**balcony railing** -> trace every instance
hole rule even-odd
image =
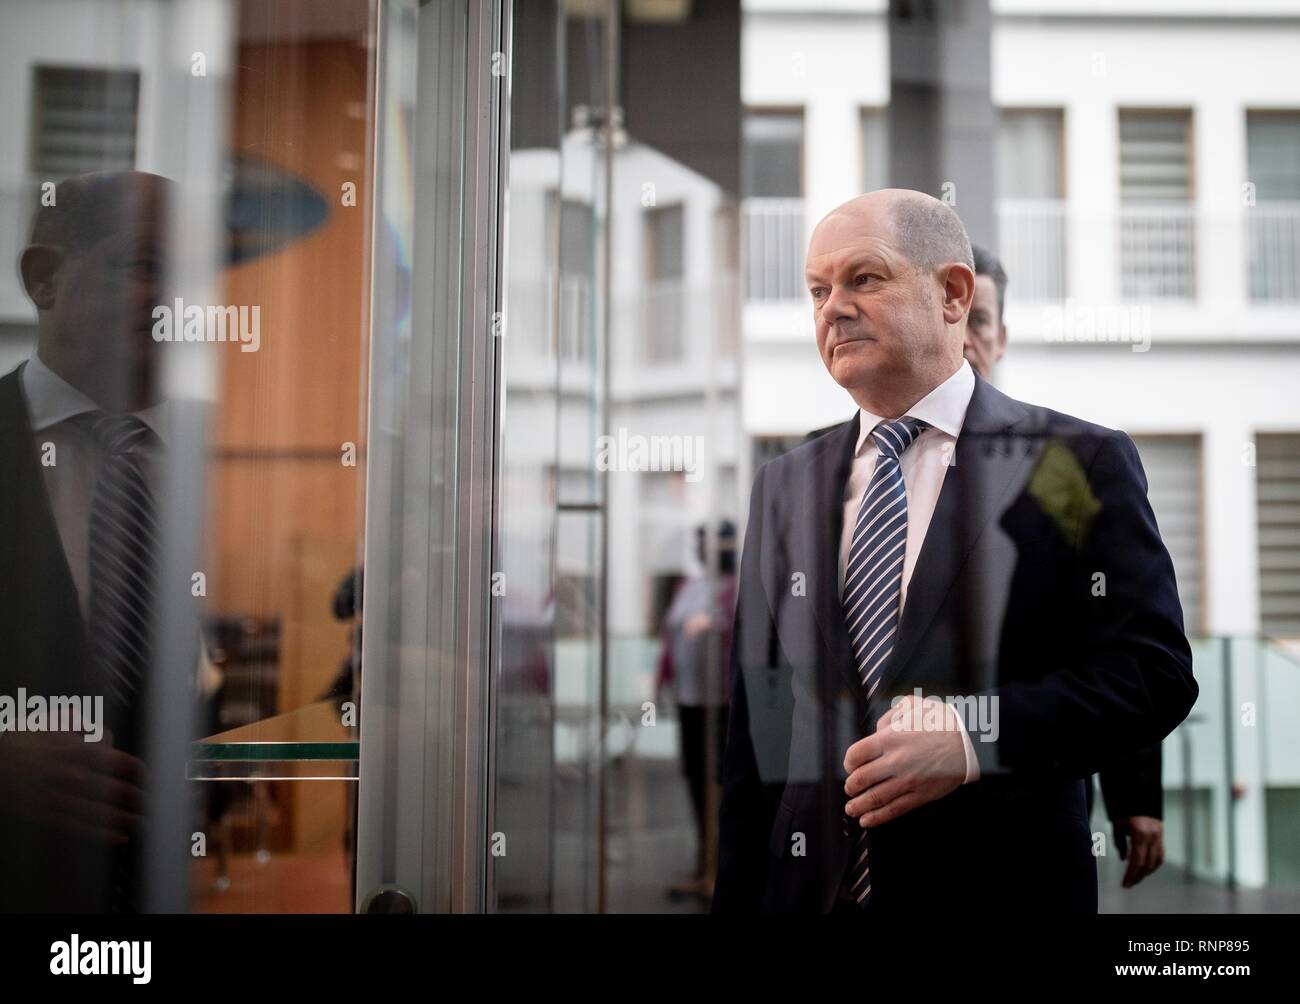
[[[999,248],[1002,262],[1009,277],[1008,298],[1034,302],[1063,300],[1066,294],[1067,258],[1066,204],[1063,200],[1049,199],[1008,200],[999,200],[997,207]]]
[[[754,198],[743,201],[745,297],[747,301],[774,302],[802,300],[804,296],[803,270],[806,238],[805,206],[803,199]]]
[[[685,307],[685,288],[682,278],[649,281],[640,296],[640,350],[642,360],[647,363],[675,362],[683,359],[685,353],[684,332],[687,322]]]
[[[1195,260],[1196,220],[1193,206],[1189,204],[1160,205],[1160,204],[1131,205],[1121,207],[1119,215],[1119,256],[1121,272],[1121,295],[1126,299],[1192,299],[1195,295]]]
[[[1249,291],[1251,300],[1257,302],[1300,301],[1300,202],[1259,202],[1246,210],[1249,247]]]
[[[627,341],[620,340],[621,327],[617,319],[612,337],[616,339],[614,363],[619,370],[641,367],[673,366],[683,364],[695,367],[700,374],[707,374],[713,364],[735,356],[739,323],[736,272],[723,268],[709,277],[706,283],[692,283],[682,277],[653,280],[625,293],[616,303],[615,314],[635,318],[637,329]]]
[[[593,339],[595,321],[593,313],[594,308],[590,279],[583,275],[565,274],[560,278],[557,343],[560,360],[566,363],[587,361],[593,357],[595,350]]]

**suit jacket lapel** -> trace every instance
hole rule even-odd
[[[817,442],[818,450],[811,462],[811,470],[799,496],[802,511],[794,514],[794,523],[802,528],[797,546],[791,556],[792,570],[806,572],[808,594],[829,658],[865,709],[865,700],[849,640],[839,594],[839,555],[843,525],[844,489],[850,472],[859,429],[859,418],[856,414],[852,419],[822,436]]]
[[[888,684],[902,671],[935,616],[989,522],[1018,491],[1031,457],[1030,440],[1012,435],[1011,428],[1028,413],[1025,408],[978,377],[954,454],[955,462],[946,470],[940,495],[911,578],[894,648],[881,673],[881,692],[888,692]]]
[[[82,632],[83,627],[77,592],[61,541],[34,443],[34,435],[21,387],[20,376],[23,365],[0,378],[0,461],[13,476],[12,487],[0,503],[1,521],[11,536],[14,566],[3,570],[7,576],[34,575],[49,576],[42,581],[14,582],[15,587],[29,591],[42,585],[53,592],[57,606],[51,614]]]

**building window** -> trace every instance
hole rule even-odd
[[[1204,633],[1203,612],[1203,560],[1201,437],[1197,435],[1137,435],[1133,437],[1149,484],[1148,497],[1155,515],[1161,535],[1173,562],[1179,596],[1183,608],[1185,631],[1194,636]]]
[[[1062,300],[1066,295],[1066,249],[1067,245],[1063,161],[1063,115],[1060,109],[1039,110],[1007,109],[1000,112],[996,148],[998,236],[999,247],[994,249],[1002,260],[1010,278],[1007,297],[1028,301]]]
[[[750,111],[745,114],[743,126],[743,195],[747,198],[800,198],[803,194],[803,172],[802,167],[804,135],[803,113],[799,111]]]
[[[1260,613],[1261,629],[1267,636],[1300,638],[1300,434],[1261,434],[1256,437],[1256,464]]]
[[[557,323],[557,353],[563,362],[579,362],[591,359],[595,354],[594,302],[591,278],[595,268],[595,217],[591,204],[575,199],[564,198],[551,203],[551,213],[558,205],[559,219],[559,260],[560,266],[559,305]]]
[[[804,124],[801,111],[748,111],[743,123],[742,180],[744,207],[745,295],[749,301],[790,302],[803,300],[803,256],[806,237],[803,200],[803,158]]]
[[[1187,111],[1121,110],[1119,117],[1120,187],[1120,231],[1121,291],[1126,298],[1193,298],[1195,288],[1195,224],[1192,205],[1193,181],[1191,166],[1191,114]]]
[[[684,208],[681,204],[647,209],[644,216],[646,284],[643,293],[642,315],[643,321],[642,344],[645,360],[655,362],[679,360],[683,357],[684,337]]]
[[[889,149],[888,114],[886,109],[878,108],[862,109],[860,122],[862,146],[862,192],[868,192],[889,187]]]
[[[1254,188],[1255,203],[1247,208],[1249,251],[1249,288],[1252,301],[1294,301],[1300,298],[1300,112],[1269,112],[1248,112],[1247,121],[1248,177]]]
[[[129,170],[135,168],[139,79],[137,71],[37,66],[34,70],[34,124],[30,166],[34,175],[41,180],[55,180],[92,171]]]

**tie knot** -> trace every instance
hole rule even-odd
[[[142,446],[155,444],[158,438],[144,421],[132,414],[108,414],[99,410],[76,415],[72,421],[89,435],[104,453],[111,456],[131,453]]]
[[[922,432],[929,428],[928,424],[915,418],[905,417],[897,420],[882,421],[873,429],[871,434],[881,454],[897,459],[912,445]]]

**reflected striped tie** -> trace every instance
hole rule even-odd
[[[133,415],[106,415],[99,412],[78,416],[79,424],[89,432],[103,456],[92,500],[89,527],[89,569],[90,589],[88,622],[90,641],[113,701],[129,709],[140,699],[153,652],[152,612],[157,609],[156,564],[159,551],[156,508],[146,480],[144,449],[158,442],[146,424]]]
[[[899,618],[901,587],[907,532],[907,501],[900,457],[929,425],[913,418],[878,423],[871,435],[879,451],[872,477],[861,503],[846,565],[842,604],[858,674],[869,701],[879,681],[881,670],[892,650]],[[844,891],[861,906],[871,895],[867,830],[859,828],[845,878]]]
[[[89,523],[89,571],[88,638],[105,691],[107,718],[114,725],[114,747],[138,756],[143,752],[143,706],[154,647],[154,612],[157,608],[157,561],[160,550],[155,504],[145,476],[146,450],[159,444],[150,428],[135,416],[91,412],[73,419],[90,435],[103,456],[93,495]],[[135,841],[112,851],[110,912],[133,913],[139,909],[138,847]]]

